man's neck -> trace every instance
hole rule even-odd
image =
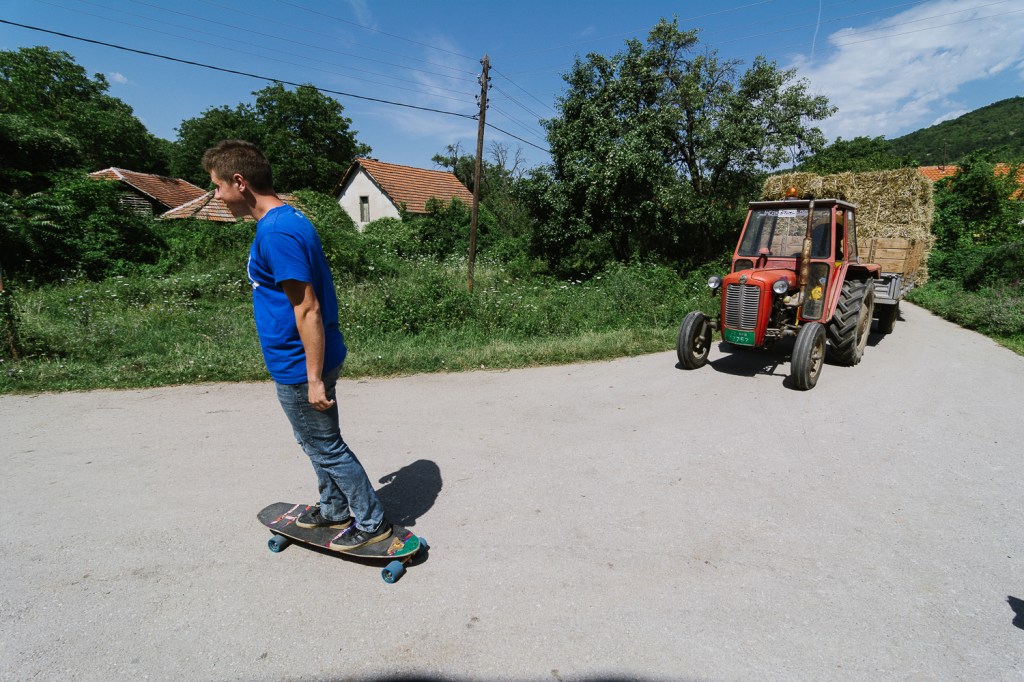
[[[284,202],[273,192],[269,194],[260,194],[252,193],[253,202],[250,205],[250,211],[254,218],[258,221],[264,217],[270,211],[284,205]]]

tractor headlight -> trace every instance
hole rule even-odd
[[[774,283],[772,287],[775,294],[780,295],[785,294],[789,289],[789,284],[787,279],[781,278]]]
[[[708,280],[707,285],[713,290],[719,289],[722,283],[722,278],[717,275],[711,275]]]

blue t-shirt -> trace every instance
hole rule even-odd
[[[250,252],[247,272],[253,291],[254,314],[259,338],[266,365],[273,379],[280,384],[298,384],[307,382],[305,354],[292,307],[281,285],[286,279],[312,284],[319,303],[325,332],[324,371],[335,368],[343,362],[347,351],[338,324],[338,306],[333,281],[319,237],[312,223],[300,212],[288,204],[271,210],[259,220]]]

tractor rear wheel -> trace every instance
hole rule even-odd
[[[679,330],[677,340],[677,356],[682,367],[686,369],[698,369],[706,363],[709,353],[712,340],[712,330],[710,322],[702,312],[695,311],[688,314],[684,319]]]
[[[827,327],[827,334],[830,345],[829,359],[836,364],[850,366],[858,364],[862,358],[870,328],[874,304],[874,289],[870,282],[861,282],[848,280],[843,283],[839,301],[835,312]]]
[[[791,358],[791,378],[794,385],[798,390],[809,390],[815,386],[824,363],[826,348],[826,333],[822,324],[815,322],[803,324],[797,336]]]

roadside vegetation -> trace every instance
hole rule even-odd
[[[580,58],[568,74],[556,117],[545,122],[553,164],[525,170],[520,154],[493,142],[483,168],[478,253],[472,290],[467,287],[469,207],[432,200],[426,215],[376,221],[360,233],[328,192],[352,158],[372,151],[358,140],[340,104],[308,85],[289,91],[279,85],[257,91],[254,105],[216,106],[182,123],[174,143],[151,137],[124,103],[109,96],[103,76],[88,77],[70,55],[40,47],[0,53],[0,392],[142,387],[210,381],[267,380],[256,337],[245,264],[254,224],[152,220],[124,208],[116,184],[89,180],[86,171],[112,166],[175,175],[205,185],[198,159],[206,147],[228,136],[249,138],[288,161],[276,166],[279,190],[292,191],[318,228],[335,275],[343,331],[350,348],[346,376],[376,376],[587,361],[672,349],[684,312],[715,307],[705,287],[707,275],[724,269],[748,200],[756,198],[766,169],[797,161],[819,174],[915,165],[879,137],[826,144],[815,124],[835,111],[792,72],[758,59],[747,69],[721,62],[674,22],[661,21],[645,42],[630,39],[620,54]],[[911,300],[1024,354],[1024,215],[1010,179],[993,176],[990,156],[974,155],[963,160],[961,174],[937,186],[935,234],[928,284],[913,291]],[[473,189],[473,159],[455,145],[433,159]]]
[[[1024,166],[1016,165],[1006,174],[997,174],[993,164],[985,154],[972,154],[961,161],[957,175],[937,183],[935,194],[936,211],[933,227],[936,242],[928,261],[929,283],[911,292],[910,300],[961,326],[979,331],[1024,356],[1024,196],[1014,177]]]

